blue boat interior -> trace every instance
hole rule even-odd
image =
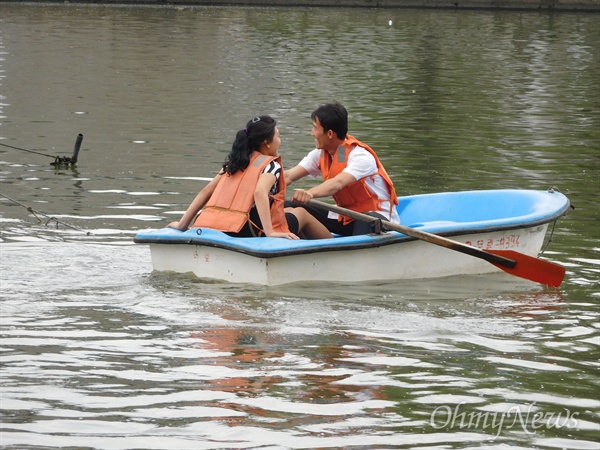
[[[400,199],[397,209],[403,225],[413,228],[421,228],[425,231],[438,230],[455,227],[477,229],[499,226],[516,225],[526,222],[544,221],[555,216],[557,211],[566,212],[569,206],[568,199],[560,193],[554,192],[522,190],[491,190],[487,191],[469,191],[456,193],[452,192],[409,196]]]
[[[427,194],[400,197],[397,208],[402,225],[447,237],[478,232],[523,228],[551,222],[566,214],[570,205],[568,198],[556,190],[542,191],[530,190],[505,189]],[[169,228],[157,230],[139,231],[134,238],[135,243],[162,244],[188,244],[222,248],[266,258],[295,254],[374,247],[415,239],[395,231],[359,236],[338,236],[333,239],[311,240],[292,240],[277,238],[235,238],[216,230],[204,228],[193,228],[184,232]]]

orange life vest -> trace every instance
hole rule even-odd
[[[331,158],[329,153],[323,150],[321,154],[320,163],[321,172],[324,180],[334,178],[346,168],[350,153],[356,146],[360,146],[372,154],[375,159],[378,170],[377,174],[381,176],[386,183],[390,194],[390,214],[391,216],[393,206],[399,204],[393,183],[376,154],[369,146],[359,141],[348,134],[343,144],[341,144]],[[366,177],[360,179],[355,182],[348,185],[333,195],[337,205],[349,209],[359,212],[377,211],[381,209],[381,205],[384,200],[378,198],[376,194],[370,191],[366,184]],[[345,224],[350,223],[353,219],[340,215],[339,219]]]
[[[281,157],[272,157],[253,151],[248,167],[243,170],[239,170],[232,175],[225,174],[219,182],[211,197],[194,223],[193,227],[205,227],[227,232],[239,232],[249,219],[249,213],[254,203],[254,193],[260,176],[267,165],[273,161],[281,162]],[[274,231],[289,232],[284,211],[284,204],[286,193],[286,185],[282,169],[278,182],[279,193],[270,196],[271,202],[270,212]]]

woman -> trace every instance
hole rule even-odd
[[[203,227],[216,229],[238,237],[263,236],[297,239],[301,236],[309,239],[332,238],[331,233],[307,211],[301,208],[290,212],[284,212],[284,205],[286,184],[278,151],[281,141],[275,119],[265,115],[256,117],[248,122],[245,129],[238,131],[231,150],[219,174],[206,186],[201,190],[178,222],[173,222],[168,226],[185,231],[194,220],[193,227]]]

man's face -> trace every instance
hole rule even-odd
[[[313,126],[312,128],[311,135],[315,140],[317,149],[326,149],[330,139],[327,132],[326,134],[318,118],[313,121]]]

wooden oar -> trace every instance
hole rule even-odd
[[[411,237],[482,259],[510,274],[551,287],[559,287],[564,279],[565,268],[559,265],[534,257],[510,250],[484,250],[437,235],[380,219],[331,204],[312,199],[307,203],[317,208],[337,213],[354,219],[371,223],[379,221],[385,228],[402,233]]]

